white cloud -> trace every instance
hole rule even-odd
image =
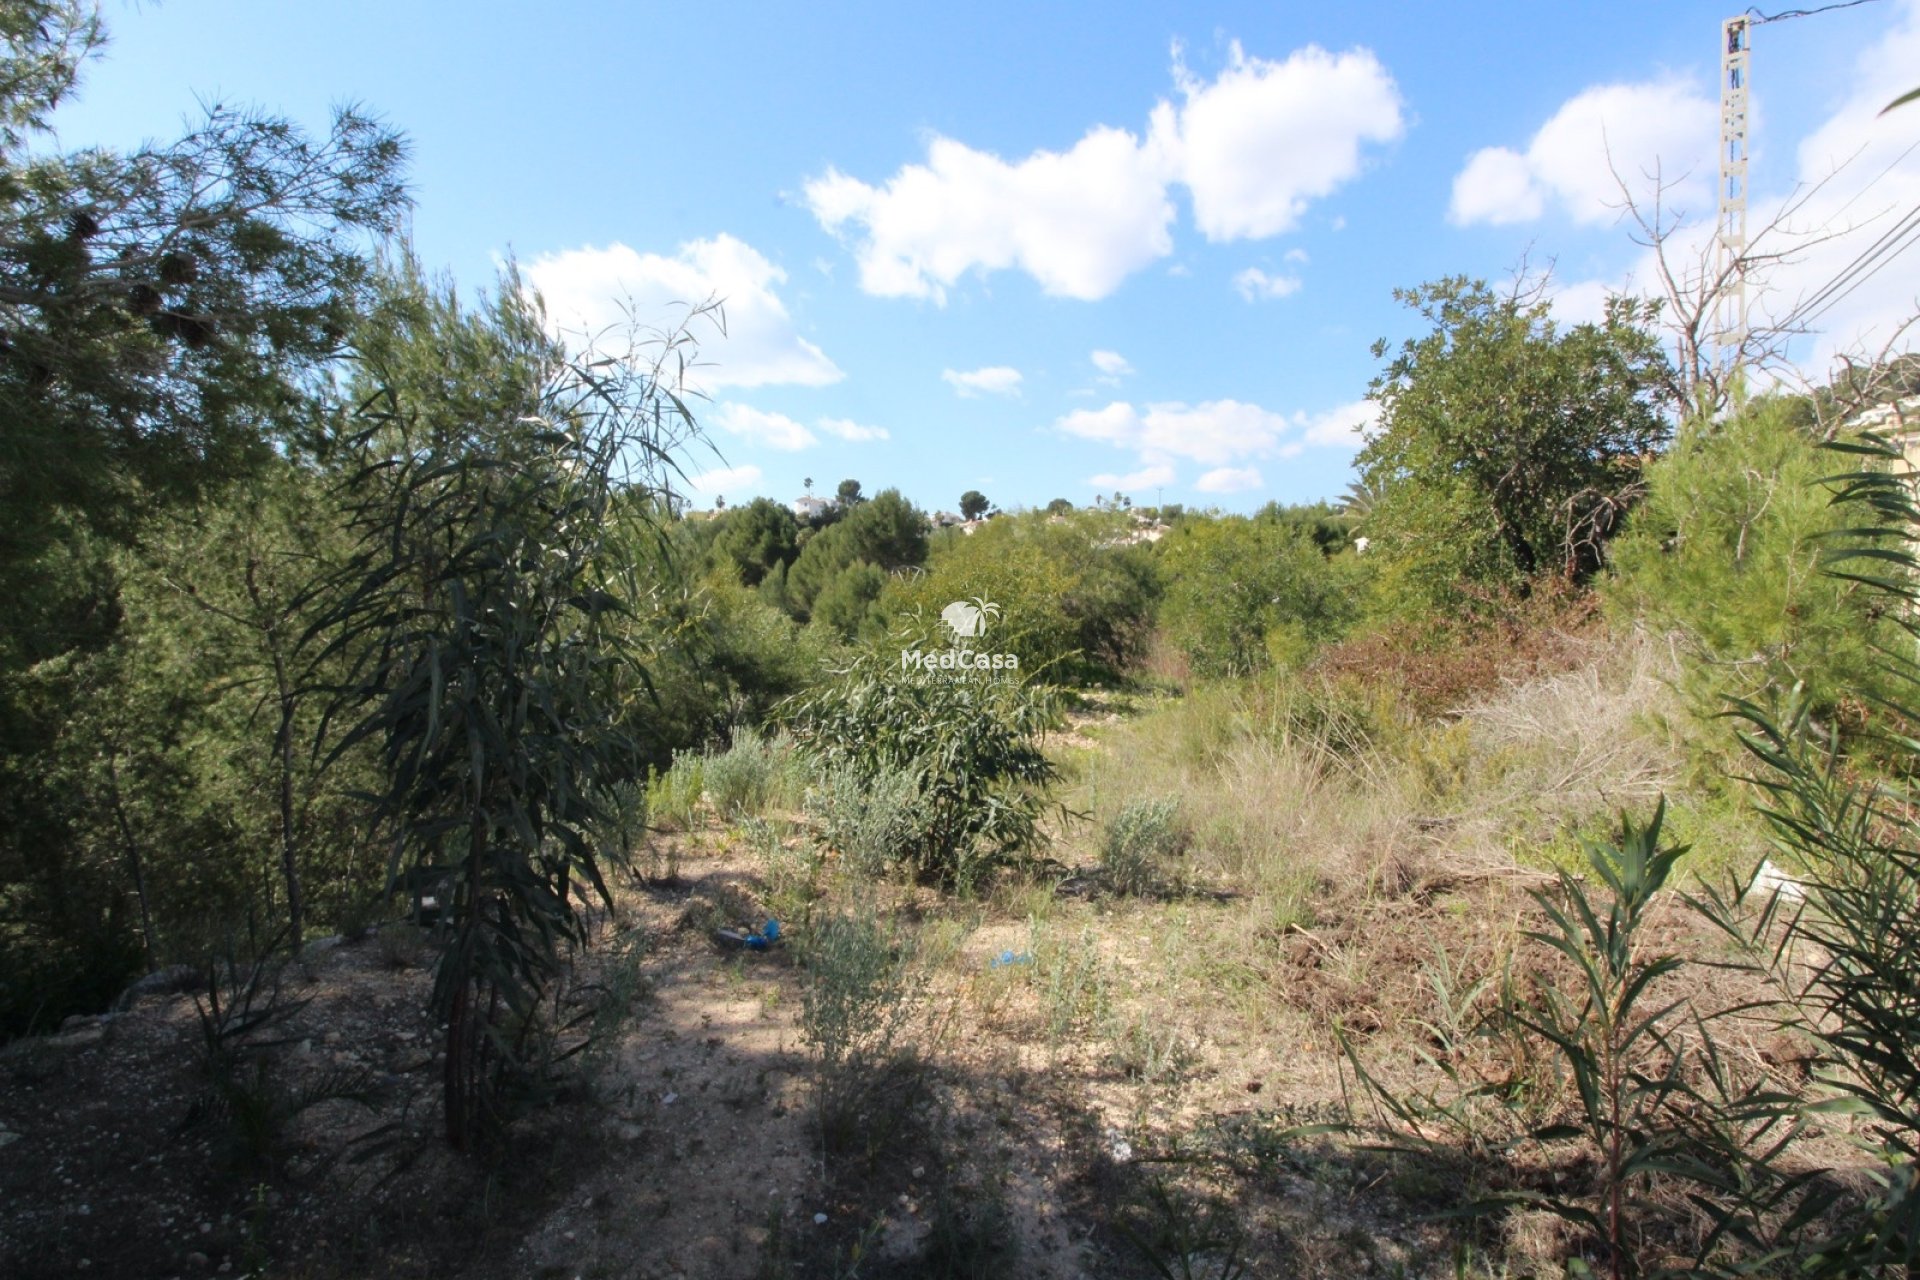
[[[1264,478],[1251,461],[1297,457],[1309,446],[1343,447],[1356,452],[1363,442],[1360,431],[1377,421],[1377,404],[1364,399],[1314,415],[1301,410],[1288,415],[1245,402],[1218,400],[1192,405],[1176,402],[1156,403],[1141,407],[1119,400],[1102,408],[1076,410],[1058,418],[1053,426],[1065,434],[1136,453],[1144,470],[1128,476],[1095,476],[1090,482],[1098,487],[1117,481],[1121,488],[1140,488],[1150,484],[1172,484],[1176,460],[1188,460],[1206,469],[1194,487],[1208,493],[1233,493],[1264,486]],[[1149,473],[1163,478],[1143,482],[1140,477]]]
[[[1176,473],[1172,465],[1156,464],[1128,474],[1101,473],[1088,478],[1087,483],[1096,489],[1139,490],[1175,484]]]
[[[876,186],[832,168],[804,184],[804,200],[822,227],[848,241],[858,262],[862,289],[877,296],[923,298],[943,305],[948,292],[968,271],[1022,270],[1048,294],[1092,301],[1109,295],[1130,274],[1172,252],[1173,184],[1188,187],[1199,232],[1214,242],[1266,237],[1293,228],[1309,204],[1359,175],[1366,145],[1394,141],[1404,130],[1399,90],[1377,58],[1364,48],[1336,54],[1308,45],[1279,62],[1248,56],[1235,41],[1226,67],[1209,83],[1189,73],[1176,47],[1174,75],[1181,101],[1155,104],[1142,134],[1099,124],[1064,151],[1039,150],[1013,161],[939,135],[929,139],[925,163],[907,164]]]
[[[1055,426],[1068,434],[1139,452],[1148,463],[1171,458],[1186,458],[1207,466],[1221,466],[1243,458],[1273,455],[1290,426],[1288,418],[1255,405],[1221,399],[1192,406],[1176,402],[1149,404],[1143,412],[1127,402],[1114,402],[1100,410],[1076,410],[1057,420]]]
[[[907,165],[878,188],[833,170],[805,184],[806,201],[824,229],[843,234],[854,230],[862,289],[876,296],[925,298],[944,304],[947,289],[969,270],[1023,269],[1050,295],[1092,300],[1108,296],[1128,274],[1171,252],[1174,207],[1167,195],[1157,145],[1124,130],[1098,127],[1064,153],[1038,151],[1014,164],[945,137],[931,140],[926,164]]]
[[[1324,446],[1345,447],[1357,450],[1363,442],[1362,433],[1378,422],[1379,405],[1374,400],[1362,399],[1316,415],[1295,415],[1303,428],[1303,438],[1307,444]]]
[[[691,482],[694,488],[703,493],[723,496],[730,491],[751,496],[758,490],[762,479],[762,469],[753,465],[744,465],[738,467],[717,469],[705,472],[692,478]]]
[[[1178,113],[1180,175],[1192,194],[1196,226],[1211,241],[1265,238],[1294,228],[1311,200],[1326,196],[1361,172],[1363,144],[1392,142],[1404,131],[1399,92],[1392,78],[1371,52],[1361,48],[1336,55],[1311,44],[1294,52],[1283,63],[1248,56],[1237,41],[1231,45],[1228,67],[1210,84],[1197,81],[1177,62],[1176,73],[1185,101]]]
[[[1306,249],[1295,247],[1287,251],[1283,257],[1284,261],[1290,263],[1305,264],[1310,261],[1310,255]]]
[[[1255,467],[1241,468],[1219,468],[1206,472],[1195,483],[1194,488],[1202,492],[1227,494],[1260,488],[1264,483],[1260,473]]]
[[[843,440],[851,442],[867,442],[889,440],[890,434],[886,428],[860,424],[847,419],[831,418],[821,418],[815,423],[819,430]]]
[[[1135,371],[1128,361],[1119,353],[1108,350],[1093,350],[1090,355],[1090,360],[1100,372],[1110,378],[1118,378],[1130,375]]]
[[[1465,225],[1481,222],[1498,225],[1532,221],[1542,216],[1545,208],[1545,193],[1534,177],[1526,157],[1507,147],[1486,147],[1474,153],[1454,181],[1449,216],[1454,223]]]
[[[727,328],[723,337],[714,326],[695,326],[703,367],[690,372],[689,381],[706,390],[783,384],[822,386],[839,381],[845,375],[819,347],[800,336],[775,287],[786,283],[787,274],[742,240],[723,234],[683,244],[674,256],[641,253],[621,243],[542,254],[523,267],[528,281],[543,296],[551,324],[566,337],[598,339],[612,331],[611,344],[622,342],[620,331],[635,322],[647,327],[670,327],[685,317],[685,305],[721,299]]]
[[[1016,369],[1004,366],[990,366],[966,372],[947,369],[940,375],[962,398],[972,398],[983,394],[1006,395],[1018,395],[1024,376]]]
[[[1258,267],[1249,267],[1234,275],[1232,284],[1246,302],[1283,298],[1296,292],[1302,287],[1302,281],[1298,276],[1270,275]]]
[[[1476,151],[1454,180],[1449,218],[1457,224],[1507,224],[1536,220],[1553,201],[1575,222],[1592,224],[1609,222],[1618,215],[1623,180],[1637,198],[1651,193],[1656,177],[1667,185],[1664,202],[1698,213],[1711,210],[1718,125],[1718,106],[1698,85],[1676,76],[1655,81],[1594,86],[1566,101],[1535,133],[1523,153],[1501,145]]]
[[[704,421],[753,443],[784,451],[798,451],[818,444],[817,438],[804,426],[786,415],[759,410],[743,404],[729,402],[717,405],[705,416]]]

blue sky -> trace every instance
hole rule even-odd
[[[65,146],[173,136],[201,99],[260,105],[320,127],[331,104],[355,100],[402,128],[413,144],[414,240],[423,259],[478,288],[511,253],[541,288],[558,323],[584,329],[614,321],[624,300],[647,322],[671,322],[671,300],[725,293],[730,336],[706,333],[706,428],[722,456],[691,458],[703,504],[831,488],[846,476],[946,509],[969,487],[1008,507],[1109,492],[1237,510],[1338,495],[1348,481],[1376,339],[1411,332],[1391,289],[1452,273],[1506,278],[1520,261],[1553,266],[1568,318],[1592,316],[1607,288],[1648,286],[1653,264],[1618,219],[1612,167],[1639,183],[1657,160],[1695,224],[1710,223],[1720,23],[1732,6],[1693,3],[989,4],[680,5],[172,0],[162,5],[107,4],[113,43],[57,123]],[[1920,0],[1887,0],[1755,30],[1755,221],[1801,189],[1795,229],[1848,228],[1778,267],[1768,297],[1790,305],[1920,199],[1920,108],[1877,121],[1877,107],[1920,80]],[[1918,263],[1901,262],[1846,299],[1793,354],[1816,375],[1836,349],[1884,341],[1920,291]],[[1840,178],[1806,192],[1842,159]]]

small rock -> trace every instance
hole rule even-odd
[[[194,1251],[187,1254],[186,1261],[190,1267],[203,1268],[209,1265],[210,1260],[206,1254],[198,1251]]]
[[[925,1174],[925,1168],[921,1165],[916,1165],[912,1170],[912,1177],[917,1179],[922,1178]]]
[[[674,1092],[668,1092],[662,1099],[662,1105],[673,1105],[678,1099],[678,1094]]]
[[[342,944],[345,940],[339,934],[316,939],[306,944],[301,953],[301,959],[306,960],[316,959]]]
[[[813,1217],[813,1221],[816,1226],[825,1225],[828,1221],[828,1215],[823,1212],[817,1212]]]
[[[21,1135],[19,1133],[4,1129],[0,1129],[0,1147],[4,1147],[19,1139]]]

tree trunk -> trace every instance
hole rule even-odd
[[[148,972],[157,969],[155,941],[141,851],[125,809],[118,780],[116,757],[117,749],[109,747],[106,756],[110,803],[120,832],[134,882],[141,915],[144,954]]]

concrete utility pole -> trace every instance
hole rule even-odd
[[[1737,378],[1741,350],[1749,333],[1744,258],[1747,245],[1748,105],[1751,18],[1747,14],[1727,19],[1723,24],[1721,89],[1721,121],[1716,269],[1716,343],[1721,371],[1730,381]]]

